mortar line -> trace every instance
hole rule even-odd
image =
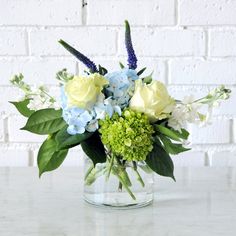
[[[234,142],[234,120],[232,119],[228,122],[230,122],[230,132],[229,130],[230,134],[230,143],[233,144]]]
[[[26,56],[30,56],[31,52],[30,51],[30,42],[29,33],[27,29],[26,28],[24,33],[25,35],[25,44],[26,52]]]
[[[179,4],[178,0],[175,0],[175,21],[177,27],[179,24]]]
[[[28,166],[32,167],[33,165],[34,167],[34,154],[33,150],[30,149],[28,152]]]
[[[165,63],[165,82],[167,86],[170,85],[170,66],[169,65],[170,61],[168,60],[166,60]]]
[[[3,119],[3,124],[4,138],[3,136],[4,143],[8,143],[9,141],[9,126],[8,117],[7,117]]]
[[[88,25],[87,24],[87,4],[88,6],[87,0],[82,0],[82,26]]]
[[[205,42],[206,40],[205,45],[205,59],[208,60],[209,58],[209,47],[210,49],[209,45],[210,47],[209,43],[210,45],[209,38],[209,32],[207,28],[205,31],[204,29],[205,35]]]

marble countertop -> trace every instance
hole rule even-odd
[[[119,235],[140,236],[149,236],[153,235],[164,236],[211,236],[213,235],[236,236],[236,168],[206,168],[180,168],[176,170],[176,183],[167,178],[157,177],[155,187],[155,200],[153,204],[144,208],[128,210],[114,210],[94,207],[84,202],[82,196],[82,169],[78,168],[63,168],[52,173],[46,174],[39,180],[36,168],[0,168],[0,236],[7,236],[104,236],[114,236]]]

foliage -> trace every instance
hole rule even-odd
[[[185,129],[187,123],[205,124],[210,120],[212,108],[222,100],[228,99],[231,91],[226,89],[223,85],[213,90],[206,96],[197,100],[190,96],[186,96],[182,101],[176,100],[170,96],[165,85],[153,78],[153,74],[143,75],[147,67],[137,70],[137,59],[131,38],[131,31],[129,23],[125,20],[125,44],[128,56],[128,62],[127,67],[120,62],[120,70],[110,72],[104,67],[96,64],[86,56],[64,41],[59,39],[60,44],[86,66],[88,70],[85,76],[69,74],[66,69],[59,71],[55,77],[60,81],[61,91],[61,98],[60,105],[45,86],[33,87],[26,83],[22,74],[16,75],[9,81],[25,94],[19,101],[9,102],[28,120],[22,129],[40,135],[47,135],[47,139],[42,144],[39,150],[37,159],[40,177],[45,172],[55,170],[62,164],[71,148],[80,145],[87,156],[91,159],[92,165],[85,176],[85,183],[91,185],[100,175],[106,175],[106,180],[111,175],[115,175],[119,182],[119,190],[124,188],[135,201],[136,198],[132,191],[132,183],[125,167],[129,166],[135,173],[138,181],[144,188],[145,184],[138,169],[137,162],[146,163],[142,170],[148,173],[152,171],[162,176],[166,176],[175,180],[174,173],[174,165],[170,156],[190,150],[184,146],[190,133]],[[201,110],[202,106],[207,106],[209,112],[205,114]],[[100,163],[105,163],[105,168],[100,168]]]

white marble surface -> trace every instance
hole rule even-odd
[[[39,181],[36,168],[0,168],[0,235],[3,236],[77,236],[114,236],[118,235],[139,236],[139,235],[146,236],[156,235],[161,236],[214,236],[218,235],[231,236],[236,236],[236,168],[206,168],[182,168],[176,170],[176,174],[177,182],[175,183],[168,179],[158,177],[156,181],[155,192],[155,200],[153,205],[144,208],[129,210],[115,210],[96,208],[85,203],[82,198],[82,181],[81,168],[64,168],[52,173],[44,175]]]

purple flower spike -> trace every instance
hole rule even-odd
[[[128,21],[126,19],[125,24],[125,42],[126,48],[128,55],[128,63],[129,69],[131,69],[135,70],[137,67],[137,58],[135,54],[135,52],[133,48],[131,37],[130,26]]]
[[[72,47],[64,41],[63,40],[59,40],[59,43],[67,50],[79,60],[93,73],[98,72],[98,70],[94,62],[93,62],[88,58],[84,55]]]

